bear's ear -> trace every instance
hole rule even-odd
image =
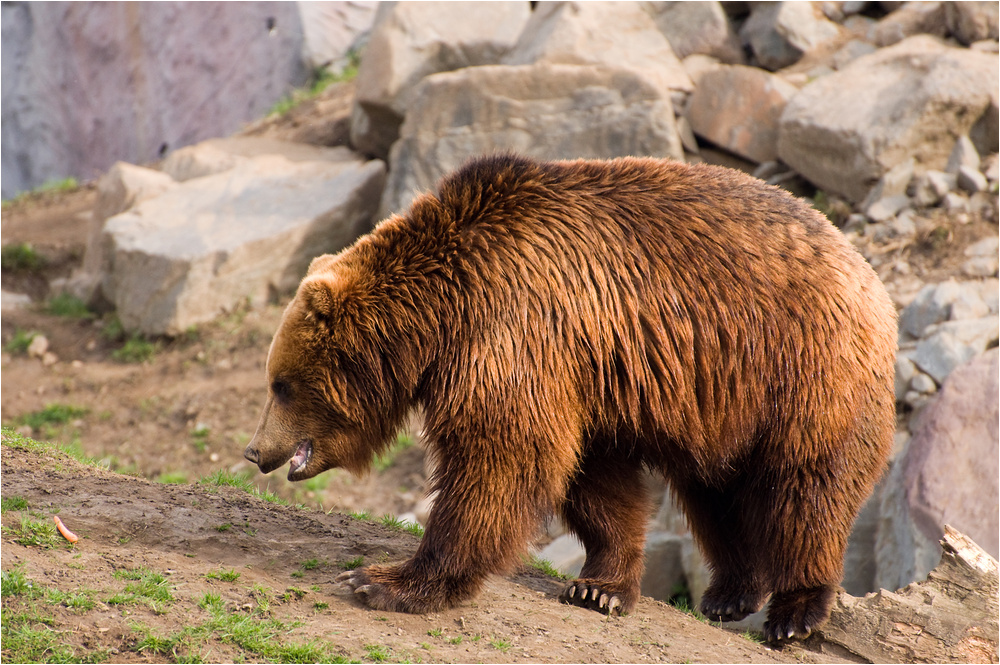
[[[325,274],[307,276],[300,287],[300,296],[305,306],[306,316],[323,323],[330,324],[343,318],[345,311],[344,297],[342,280],[336,275]]]

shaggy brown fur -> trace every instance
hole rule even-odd
[[[409,409],[422,407],[428,444],[437,458],[436,502],[415,557],[399,565],[372,566],[342,576],[375,608],[413,612],[435,611],[474,596],[487,575],[516,565],[544,515],[558,511],[587,548],[582,574],[561,595],[563,601],[607,611],[629,611],[638,602],[648,501],[640,476],[643,465],[663,474],[675,493],[714,572],[700,608],[712,619],[738,620],[770,600],[768,638],[805,637],[827,617],[854,517],[882,471],[894,431],[893,367],[896,335],[895,309],[874,272],[822,215],[782,191],[733,170],[650,159],[540,163],[510,156],[478,159],[442,181],[437,195],[423,195],[404,216],[393,216],[344,252],[314,260],[274,339],[268,360],[269,395],[260,426],[245,455],[267,473],[292,459],[290,479],[302,479],[338,465],[360,473],[388,443]]]

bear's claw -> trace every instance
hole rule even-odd
[[[560,593],[558,598],[561,603],[575,605],[599,611],[607,614],[622,615],[624,604],[621,598],[613,592],[606,590],[595,584],[585,582],[580,580],[576,580],[565,587]]]

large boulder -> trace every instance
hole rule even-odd
[[[279,154],[261,155],[239,161],[230,170],[189,180],[106,221],[99,248],[109,266],[102,285],[104,296],[114,304],[124,327],[148,334],[177,334],[247,300],[258,304],[295,287],[314,256],[339,250],[369,228],[385,176],[385,165],[377,160],[365,162],[345,149],[329,149],[329,159],[297,162]]]
[[[637,73],[620,69],[540,63],[528,66],[486,66],[433,75],[424,80],[416,91],[398,142],[393,147],[390,159],[392,168],[382,201],[380,216],[404,210],[419,191],[432,188],[440,177],[462,165],[471,156],[507,150],[542,159],[585,158],[607,158],[629,155],[646,155],[682,159],[683,152],[677,132],[669,94]]]
[[[351,137],[353,146],[362,152],[382,158],[386,157],[411,103],[411,94],[415,86],[427,75],[479,65],[495,64],[516,42],[531,12],[529,2],[511,1],[477,3],[473,9],[465,3],[445,2],[405,2],[381,4],[359,68],[355,105],[352,114]]]
[[[293,87],[304,84],[308,73],[302,62],[303,32],[296,3],[271,2],[239,3],[187,3],[181,2],[113,3],[2,3],[2,191],[4,199],[52,179],[73,176],[81,180],[96,178],[118,161],[144,164],[158,160],[165,152],[213,136],[229,135],[250,120],[260,117]]]
[[[596,65],[610,66],[640,72],[646,79],[666,92],[672,90],[691,91],[692,84],[682,64],[656,23],[638,2],[542,2],[537,6],[516,45],[504,59],[504,65],[524,65],[542,62],[555,64]]]
[[[314,69],[327,67],[334,71],[342,70],[349,62],[350,51],[357,51],[370,33],[379,3],[373,0],[351,0],[349,1],[325,1],[297,3],[301,16],[304,35],[304,55],[307,65]]]
[[[983,546],[992,556],[997,557],[1000,538],[998,531],[998,444],[998,422],[1000,418],[998,376],[1000,351],[993,349],[953,372],[934,401],[926,407],[905,453],[895,462],[882,494],[881,515],[876,541],[877,583],[882,588],[895,589],[924,578],[937,562],[940,555],[939,541],[945,524],[950,524]]]
[[[951,47],[930,36],[918,35],[857,59],[839,71],[820,78],[805,86],[786,106],[780,121],[778,148],[780,158],[820,188],[859,203],[880,177],[894,166],[913,156],[920,169],[943,169],[957,139],[962,135],[990,137],[997,135],[998,55]],[[992,151],[977,146],[982,154]]]
[[[776,160],[778,156],[778,128],[781,115],[788,101],[797,93],[798,89],[778,76],[758,68],[736,65],[715,67],[704,72],[697,80],[697,85],[688,104],[686,115],[691,127],[696,134],[729,151],[756,163]]]

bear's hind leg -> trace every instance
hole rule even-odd
[[[579,577],[564,588],[559,597],[561,602],[585,607],[609,614],[627,613],[635,607],[640,595],[646,523],[649,517],[650,507],[639,462],[589,453],[582,461],[579,471],[569,486],[562,513],[568,528],[578,536],[586,549],[586,560]]]
[[[704,593],[699,605],[699,611],[712,621],[738,621],[762,609],[770,590],[770,581],[760,564],[761,546],[758,532],[741,514],[743,503],[732,485],[723,491],[691,480],[685,482],[673,479],[675,494],[687,518],[692,531],[706,558],[712,571],[711,583]]]

